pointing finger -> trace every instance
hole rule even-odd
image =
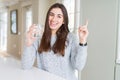
[[[88,20],[87,19],[85,25],[87,28],[88,24]]]

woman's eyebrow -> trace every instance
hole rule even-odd
[[[54,12],[50,12],[50,14],[56,14]],[[58,14],[56,15],[63,16],[62,14]]]
[[[55,13],[51,12],[49,12],[53,14]]]

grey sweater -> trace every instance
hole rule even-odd
[[[57,75],[66,79],[67,80],[77,80],[75,76],[75,69],[79,70],[80,71],[82,70],[85,65],[87,56],[87,46],[81,46],[79,45],[79,41],[77,41],[76,36],[71,33],[69,33],[67,37],[66,45],[67,45],[65,49],[65,53],[64,57],[58,54],[54,54],[54,52],[52,50],[47,52],[42,52],[40,55],[38,52],[38,47],[40,43],[40,39],[37,39],[32,46],[29,47],[25,46],[24,51],[22,55],[22,68],[24,69],[28,69],[32,68],[33,65],[35,61],[36,58],[37,60],[37,67],[41,69]],[[52,36],[51,39],[51,46],[55,43],[56,39],[56,36]]]

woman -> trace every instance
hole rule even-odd
[[[51,73],[55,74],[64,78],[67,80],[76,80],[75,75],[75,69],[80,70],[80,72],[83,68],[85,64],[87,56],[87,44],[86,39],[87,41],[88,32],[87,28],[88,22],[86,22],[86,24],[80,27],[79,27],[78,31],[79,37],[79,41],[76,40],[74,35],[73,34],[69,32],[68,25],[68,15],[66,9],[63,4],[58,3],[54,3],[49,9],[47,13],[44,31],[42,37],[40,38],[39,39],[31,35],[37,33],[35,24],[31,26],[27,34],[27,39],[24,51],[22,57],[22,65],[23,69],[31,69],[34,63],[36,57],[37,59],[37,64],[38,68],[42,69]]]

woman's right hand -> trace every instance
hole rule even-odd
[[[27,46],[31,46],[34,42],[36,39],[36,37],[34,37],[34,34],[38,33],[37,32],[37,27],[34,23],[33,26],[32,24],[26,34],[26,44]]]

